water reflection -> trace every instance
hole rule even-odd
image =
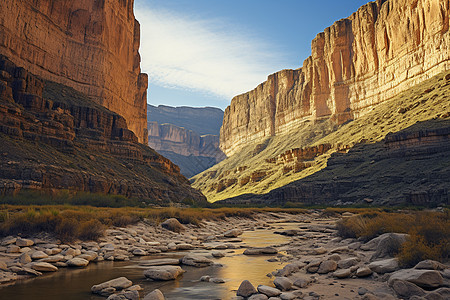
[[[275,256],[244,256],[242,248],[233,250],[221,250],[227,252],[227,256],[213,260],[224,267],[214,266],[203,268],[198,268],[183,266],[186,271],[181,278],[174,281],[160,282],[147,281],[143,275],[144,268],[139,265],[139,261],[160,258],[179,258],[187,253],[169,253],[164,255],[144,257],[125,262],[105,262],[90,264],[86,269],[62,269],[58,272],[31,279],[18,282],[13,285],[0,288],[0,299],[35,300],[81,300],[90,299],[94,300],[105,299],[91,294],[90,290],[91,286],[117,277],[124,276],[133,281],[134,284],[140,284],[144,289],[144,295],[157,287],[164,293],[167,299],[229,299],[233,297],[240,283],[246,279],[250,280],[254,285],[261,284],[271,285],[271,280],[265,275],[284,266],[277,262],[268,262],[266,260]],[[260,247],[284,244],[289,240],[284,236],[273,234],[273,230],[256,230],[246,232],[241,236],[244,242],[253,247]],[[198,281],[203,274],[213,277],[223,278],[226,282],[222,284]],[[298,224],[282,224],[285,229],[298,228]]]

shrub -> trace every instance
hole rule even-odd
[[[411,236],[401,247],[398,257],[401,263],[406,266],[411,266],[425,259],[431,259],[443,261],[447,261],[450,254],[450,226],[449,211],[444,213],[432,212],[409,212],[391,213],[385,212],[364,214],[344,219],[337,223],[338,234],[345,238],[361,238],[368,240],[386,232],[407,233]]]
[[[103,236],[104,230],[105,230],[105,226],[99,221],[95,219],[93,219],[86,222],[84,222],[79,225],[77,237],[83,240],[96,240],[102,236]]]

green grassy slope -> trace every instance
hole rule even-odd
[[[314,124],[308,121],[289,133],[269,138],[262,145],[249,145],[236,154],[191,179],[194,187],[200,189],[211,202],[249,193],[256,194],[264,194],[298,180],[312,175],[325,168],[331,155],[336,152],[344,152],[343,149],[350,149],[359,143],[372,144],[381,143],[388,133],[393,133],[410,128],[417,131],[417,126],[422,126],[426,129],[430,126],[442,126],[442,123],[425,122],[437,118],[444,120],[448,119],[450,115],[450,72],[444,72],[410,89],[383,103],[376,106],[368,113],[356,120],[337,127],[329,120]],[[272,163],[267,161],[290,149],[313,146],[322,144],[332,144],[332,149],[308,162],[309,167],[301,171],[289,170],[292,166],[287,163]],[[264,172],[266,176],[244,184],[249,176],[259,172]],[[410,127],[418,122],[423,122],[415,127]]]

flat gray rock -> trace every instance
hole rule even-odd
[[[281,291],[276,288],[271,287],[263,285],[259,285],[257,288],[258,292],[264,294],[269,297],[275,297],[280,295],[281,293]]]
[[[398,260],[395,258],[391,258],[393,259],[389,259],[378,261],[373,262],[368,265],[369,268],[374,272],[381,274],[393,272],[399,269]]]
[[[423,288],[437,288],[443,285],[444,281],[441,275],[438,271],[434,270],[410,269],[405,269],[396,272],[392,274],[388,281],[390,285],[394,283],[395,280],[401,280],[410,282],[415,284]]]
[[[98,293],[103,290],[107,288],[113,288],[117,290],[120,290],[125,289],[131,286],[132,286],[132,281],[129,280],[125,277],[120,277],[92,286],[91,291],[93,293]]]
[[[155,266],[151,267],[144,271],[144,276],[147,278],[154,280],[161,281],[173,280],[184,273],[181,267],[177,266],[170,266],[166,265],[164,266]]]
[[[181,261],[182,264],[196,267],[200,268],[209,266],[213,264],[213,261],[209,259],[204,256],[196,254],[189,254],[182,258]]]

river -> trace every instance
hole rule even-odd
[[[139,266],[140,260],[148,260],[162,258],[179,258],[189,253],[188,251],[178,252],[171,252],[160,255],[145,256],[122,262],[105,261],[97,263],[92,263],[85,269],[61,269],[57,272],[34,278],[15,282],[13,285],[0,287],[0,299],[31,300],[84,300],[89,299],[94,300],[107,299],[90,293],[90,288],[94,285],[119,277],[124,276],[145,289],[140,295],[146,294],[157,288],[161,290],[167,299],[230,299],[236,295],[236,291],[242,281],[246,279],[251,281],[255,286],[259,284],[271,285],[271,279],[265,275],[283,267],[284,263],[266,261],[275,256],[250,256],[242,254],[245,248],[220,250],[226,252],[226,257],[214,259],[215,263],[223,266],[212,266],[204,268],[197,268],[186,266],[181,267],[186,271],[179,279],[172,281],[147,281],[143,275],[145,267]],[[275,229],[257,229],[253,231],[245,231],[241,237],[244,243],[251,247],[260,247],[280,245],[288,242],[288,238],[274,233]],[[210,282],[202,282],[198,279],[204,275],[225,279],[225,283],[217,284]],[[275,224],[276,228],[292,229],[300,227],[298,223],[290,223],[286,224]]]

